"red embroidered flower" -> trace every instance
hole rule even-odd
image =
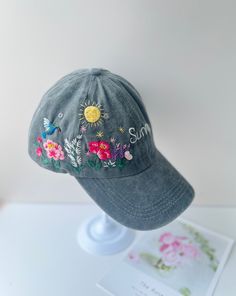
[[[40,157],[42,154],[42,148],[40,147],[39,146],[36,150],[36,154]]]
[[[97,154],[96,153],[98,152],[99,148],[99,142],[92,141],[94,142],[89,142],[89,152]]]
[[[43,141],[41,137],[39,135],[37,138],[37,142],[40,143],[44,142]]]
[[[105,160],[111,158],[111,154],[109,150],[105,151],[101,150],[99,150],[97,154],[97,155],[101,160]]]
[[[98,159],[105,160],[111,158],[110,146],[109,143],[108,143],[104,141],[91,141],[93,142],[89,142],[89,152],[91,153],[98,154],[96,155],[100,158]]]

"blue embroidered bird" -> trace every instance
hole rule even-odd
[[[43,123],[45,130],[41,135],[45,140],[47,135],[52,135],[57,129],[60,133],[61,131],[61,130],[59,126],[56,126],[52,123],[51,123],[49,119],[45,118],[43,119]]]

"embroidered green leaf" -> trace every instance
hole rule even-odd
[[[42,162],[44,165],[48,165],[49,164],[49,160],[46,158],[42,156],[41,160],[42,158]]]
[[[95,167],[96,170],[99,170],[102,166],[102,165],[101,161],[97,161]]]
[[[88,160],[87,162],[88,166],[97,170],[98,170],[102,167],[102,163],[100,159],[99,159],[97,155],[92,155]]]
[[[120,159],[120,158],[116,160],[116,166],[122,169],[126,164],[126,159],[124,158]]]

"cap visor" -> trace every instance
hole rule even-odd
[[[141,230],[149,230],[157,228],[169,223],[182,213],[188,207],[192,201],[194,196],[194,191],[191,186],[181,175],[165,158],[157,149],[152,165],[139,174],[126,177],[114,178],[76,178],[81,185],[94,200],[107,214],[120,223],[130,228]]]

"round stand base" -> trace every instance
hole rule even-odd
[[[120,252],[128,247],[133,241],[135,237],[135,233],[134,231],[123,226],[116,222],[105,214],[101,214],[101,215],[91,218],[83,223],[79,229],[77,236],[77,240],[82,249],[92,254],[99,255],[111,255]]]

